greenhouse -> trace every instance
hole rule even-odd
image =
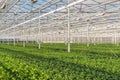
[[[0,80],[120,80],[120,22],[120,0],[0,0]]]

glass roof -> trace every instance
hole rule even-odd
[[[36,32],[38,31],[33,29],[38,29],[40,28],[42,33],[47,34],[48,32],[52,32],[54,31],[58,32],[60,31],[62,32],[63,30],[67,32],[67,29],[68,21],[70,21],[70,25],[71,33],[73,36],[75,31],[76,33],[76,30],[80,30],[80,32],[84,32],[86,33],[88,31],[87,26],[89,25],[91,29],[89,30],[93,30],[92,28],[95,27],[94,30],[94,32],[96,29],[96,32],[105,32],[107,28],[107,34],[111,28],[112,31],[112,26],[116,26],[116,30],[120,29],[119,28],[120,14],[120,0],[68,0],[37,0],[36,4],[31,1],[33,0],[0,0],[0,31],[1,35],[0,36],[13,36],[13,34],[16,34],[16,36],[20,36],[20,35],[23,30],[25,30],[27,31],[23,34],[27,36],[29,28],[32,32]],[[69,17],[71,18],[68,18],[68,9],[70,9],[70,15]],[[12,32],[9,34],[7,33]]]

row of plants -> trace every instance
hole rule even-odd
[[[8,45],[6,44],[1,44],[0,47],[0,79],[5,80],[50,80],[119,80],[120,78],[120,52],[120,46],[118,46],[111,44],[99,44],[95,45],[91,44],[90,47],[86,47],[86,45],[84,44],[71,44],[71,49],[72,47],[71,53],[67,53],[67,45],[63,44],[42,44],[42,45],[41,49],[37,49],[38,44],[34,44],[30,43],[32,44],[27,44],[25,48],[20,44],[18,44],[15,46],[13,46],[13,44]]]

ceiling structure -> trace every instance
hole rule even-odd
[[[89,36],[98,36],[98,37],[102,35],[102,37],[110,37],[116,35],[114,34],[119,34],[120,30],[120,0],[37,0],[37,2],[33,3],[32,0],[0,0],[0,38],[20,38],[24,39],[29,37],[29,39],[33,39],[32,38],[36,39],[41,36],[45,37],[49,36],[48,37],[52,36],[54,37],[58,36],[65,37],[77,37],[84,36],[82,37]]]

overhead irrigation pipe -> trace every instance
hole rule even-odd
[[[42,15],[34,18],[30,20],[28,20],[24,22],[14,26],[1,31],[0,32],[3,32],[16,27],[24,24],[34,20],[48,15],[54,13],[54,12],[62,10],[68,8],[77,4],[86,0],[79,0],[77,1],[76,1],[65,6],[64,6],[52,11]]]
[[[115,25],[119,26],[120,24],[120,23],[116,24],[115,22]],[[101,27],[103,28],[99,28],[101,29],[105,29],[107,27]],[[34,27],[30,29],[38,28],[39,27]],[[55,24],[59,24],[58,23],[55,23]],[[106,20],[102,21],[105,22],[105,21]],[[63,23],[59,23],[60,24],[61,24]],[[51,26],[53,25],[48,25]],[[117,19],[119,19],[118,17]],[[81,25],[80,23],[79,25]],[[19,29],[18,31],[20,31]],[[71,22],[71,24],[72,24],[72,23]],[[8,29],[8,31],[9,31],[9,30]]]
[[[5,0],[2,5],[1,8],[1,9],[5,9],[7,1],[8,0]]]
[[[23,15],[18,17],[17,19],[29,16],[33,14],[34,13],[32,13],[28,12],[30,13],[26,13]],[[34,10],[33,11],[33,12],[36,11],[40,10],[38,9],[43,9],[43,6],[42,8],[40,7],[38,8],[37,8]],[[29,1],[27,2],[23,5],[22,6],[26,5]],[[42,6],[46,5],[46,4],[47,3],[41,5]],[[48,3],[52,0],[50,0],[47,2]],[[48,4],[47,6],[49,6]]]
[[[102,17],[104,13],[105,14],[105,12],[100,14],[95,15],[97,16],[101,16],[102,14]],[[67,15],[65,15],[60,16],[63,17]],[[83,18],[87,18],[85,17],[87,16],[83,17]],[[57,18],[52,18],[55,19]],[[77,13],[77,12],[76,11],[76,13]],[[109,13],[109,15],[110,15],[110,14]],[[107,16],[108,16],[108,15],[107,14]],[[79,18],[78,19],[79,21]],[[55,22],[55,24],[56,24],[56,23]]]

